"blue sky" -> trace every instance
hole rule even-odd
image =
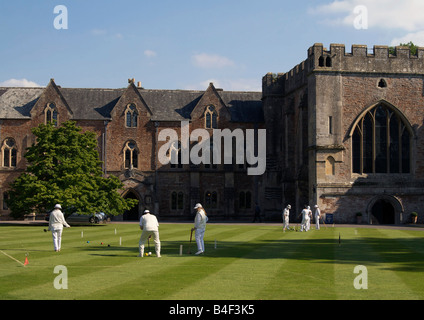
[[[315,43],[323,43],[327,48],[332,43],[344,43],[348,53],[352,44],[377,45],[392,45],[412,40],[416,44],[424,46],[424,1],[410,0],[304,0],[292,1],[270,0],[255,1],[249,0],[180,1],[161,0],[155,1],[133,0],[44,0],[40,1],[16,0],[0,2],[1,71],[0,76],[0,86],[45,86],[52,77],[61,87],[114,88],[126,87],[128,78],[134,78],[148,89],[194,89],[204,90],[210,81],[225,90],[260,91],[262,76],[269,72],[286,72],[305,59],[308,48]],[[54,13],[54,7],[62,4],[67,8],[68,29],[56,29],[53,21],[60,15]],[[355,11],[360,5],[366,9],[366,28],[360,29],[354,25],[362,11]]]

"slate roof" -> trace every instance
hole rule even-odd
[[[85,89],[79,88],[75,89],[59,88],[60,91],[73,113],[73,120],[104,120],[110,118],[110,113],[126,89]]]
[[[30,118],[30,111],[35,104],[39,97],[43,92],[45,88],[0,88],[0,119],[23,119]]]
[[[127,88],[117,89],[62,88],[58,87],[72,112],[74,120],[106,120],[111,118],[111,112]],[[190,120],[190,114],[206,91],[176,90],[152,90],[138,88],[140,94],[152,112],[152,121],[175,121]],[[46,88],[5,88],[0,88],[0,119],[29,119],[31,110]],[[260,92],[245,92],[223,91],[219,90],[219,94],[230,111],[233,122],[264,122]]]

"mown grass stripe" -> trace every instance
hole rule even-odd
[[[352,233],[352,229],[341,231],[343,235],[341,246],[338,248],[335,261],[335,283],[338,299],[385,299],[389,296],[407,299],[417,299],[416,294],[407,287],[403,281],[399,278],[398,273],[392,270],[395,261],[389,261],[384,258],[384,245],[385,240],[380,238],[382,233],[377,229],[358,229]],[[354,280],[358,277],[364,278],[366,274],[367,278],[367,289],[358,288],[354,286]],[[356,266],[362,266],[366,267],[366,272],[354,273]],[[392,234],[397,233],[392,231]]]
[[[260,288],[266,286],[276,269],[279,268],[280,263],[273,263],[270,268],[268,259],[278,259],[279,252],[275,251],[275,243],[266,240],[275,237],[275,228],[256,228],[239,235],[234,235],[224,239],[226,246],[222,249],[217,250],[213,252],[213,256],[216,260],[216,267],[211,270],[203,277],[197,281],[168,296],[169,299],[204,299],[231,300],[242,295],[247,299],[257,299],[257,293]],[[230,247],[232,243],[236,245],[237,251]],[[282,264],[285,261],[279,259]]]
[[[90,228],[81,239],[81,228],[65,229],[61,253],[53,252],[50,233],[43,233],[42,228],[14,227],[11,233],[8,227],[0,226],[2,235],[7,233],[8,253],[23,261],[29,249],[29,264],[25,269],[0,254],[0,299],[178,299],[220,299],[269,299],[387,299],[400,298],[423,299],[424,289],[419,285],[424,280],[424,233],[420,231],[411,231],[365,228],[324,228],[307,232],[282,232],[281,226],[265,224],[239,225],[227,225],[209,224],[205,236],[207,251],[205,256],[188,255],[186,251],[192,224],[162,224],[160,228],[163,258],[136,258],[138,242],[141,233],[137,224],[125,225],[116,225],[118,233],[114,234],[115,224]],[[353,286],[354,275],[353,270],[360,263],[368,268],[369,286],[368,290],[356,290]],[[69,275],[69,290],[56,290],[53,286],[54,279],[57,275],[52,272],[56,265],[66,265]],[[182,243],[184,247],[183,256],[179,256],[179,247]],[[118,246],[119,237],[123,238],[123,246]],[[339,232],[341,236],[341,245],[337,244]],[[216,238],[218,249],[213,249]],[[194,239],[192,249],[196,249]]]

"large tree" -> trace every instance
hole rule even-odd
[[[115,176],[104,177],[102,170],[97,148],[97,143],[94,132],[84,132],[72,121],[68,121],[57,127],[50,123],[41,125],[31,130],[36,137],[36,142],[28,148],[25,157],[29,163],[26,170],[11,184],[7,203],[11,211],[11,215],[16,218],[20,218],[27,214],[34,212],[40,214],[51,210],[56,203],[60,203],[66,214],[74,212],[90,215],[96,212],[104,212],[110,215],[116,215],[120,214],[136,205],[139,200],[129,199],[123,199],[118,192],[122,185],[121,181]]]

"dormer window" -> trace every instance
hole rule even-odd
[[[217,129],[217,119],[218,115],[216,110],[214,106],[210,105],[212,106],[208,106],[205,111],[205,128],[208,129]]]
[[[126,110],[125,113],[126,123],[126,127],[131,128],[135,128],[137,127],[138,119],[138,112],[135,105],[133,104],[129,104],[131,105],[128,105]]]
[[[58,113],[56,105],[53,103],[48,103],[45,109],[45,123],[53,123],[56,127],[58,124]]]

